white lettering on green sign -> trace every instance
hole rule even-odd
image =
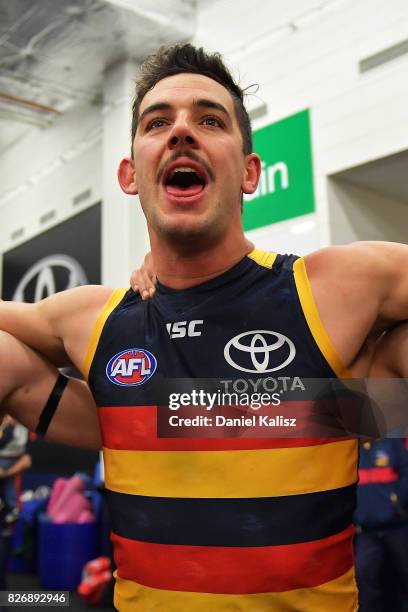
[[[252,194],[246,194],[244,197],[244,201],[250,201],[256,198],[264,196],[275,192],[277,188],[277,183],[279,183],[278,189],[287,189],[289,186],[289,173],[288,166],[283,162],[278,162],[268,167],[263,160],[261,163],[261,173],[257,190]],[[279,177],[277,182],[277,176]]]
[[[315,208],[314,195],[309,111],[305,110],[256,131],[253,133],[254,150],[261,158],[261,174],[257,190],[254,194],[244,195],[243,221],[244,230],[250,230],[314,212]]]

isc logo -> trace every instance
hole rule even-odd
[[[122,351],[111,358],[108,363],[106,369],[106,374],[110,381],[115,384],[121,386],[136,386],[141,385],[154,375],[157,365],[157,361],[153,354],[144,349],[133,348]]]
[[[186,336],[190,337],[201,336],[201,332],[196,329],[198,326],[203,324],[203,320],[194,320],[189,322],[185,321],[170,323],[166,323],[166,328],[169,334],[172,339],[177,338],[182,338]]]

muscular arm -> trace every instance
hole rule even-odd
[[[346,365],[352,365],[368,337],[377,336],[397,322],[408,319],[408,276],[405,271],[408,261],[408,246],[396,243],[378,242],[367,241],[323,249],[307,256],[305,260],[307,271],[319,312],[325,326],[334,344]]]
[[[57,369],[32,350],[5,332],[0,332],[0,361],[1,367],[0,390],[0,401],[2,413],[8,413],[32,431],[37,427],[38,419],[54,385],[58,375]],[[101,447],[100,433],[95,404],[87,385],[82,381],[70,379],[49,427],[46,438],[51,441],[86,448],[97,449]]]
[[[55,294],[35,304],[29,304],[0,301],[0,329],[10,333],[29,346],[37,350],[47,357],[51,362],[60,367],[74,363],[80,370],[94,323],[100,311],[112,292],[110,288],[96,285],[81,287]]]

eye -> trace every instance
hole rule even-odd
[[[155,118],[149,122],[146,129],[148,129],[147,130],[160,128],[164,126],[167,122],[163,119],[159,118]]]
[[[207,116],[202,119],[202,124],[212,127],[222,127],[223,125],[222,121],[217,117],[213,116]]]

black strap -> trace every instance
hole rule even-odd
[[[60,373],[48,399],[39,417],[38,424],[34,432],[44,437],[57,408],[63,393],[68,382],[69,378]]]

